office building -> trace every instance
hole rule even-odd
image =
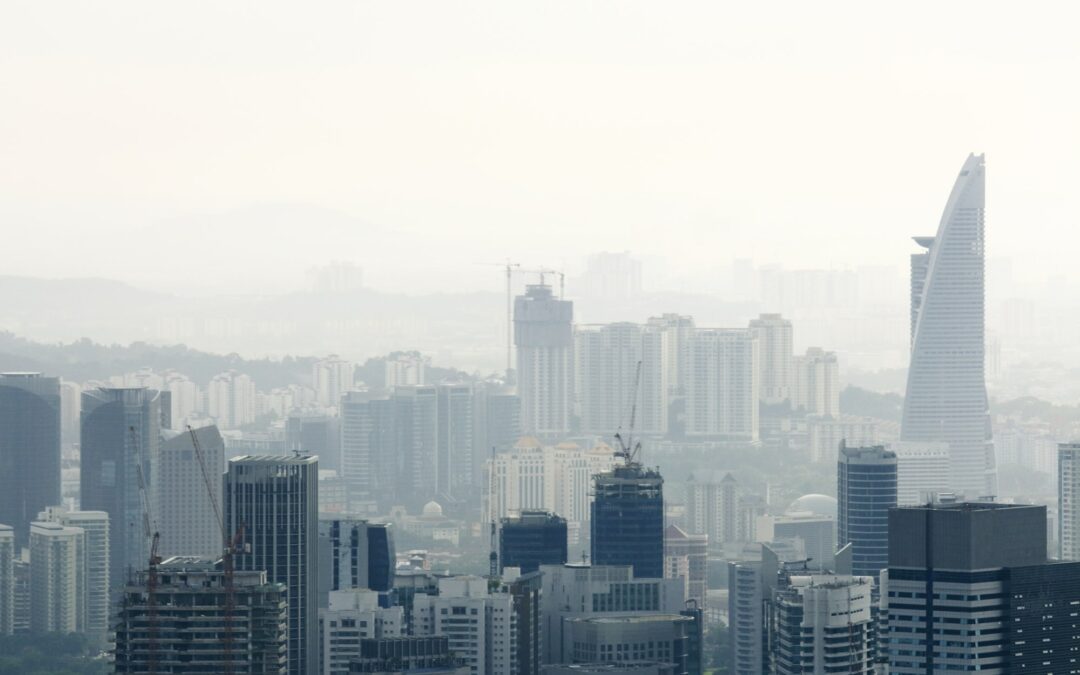
[[[50,522],[32,522],[30,534],[30,630],[36,632],[82,633],[86,631],[86,543],[84,531],[80,528],[66,526]]]
[[[541,613],[542,575],[539,571],[518,576],[504,575],[498,591],[510,595],[516,636],[512,635],[512,639],[516,639],[514,672],[523,675],[539,675],[542,661],[542,624],[543,618]]]
[[[372,673],[378,675],[388,675],[417,672],[426,675],[476,675],[477,671],[464,664],[464,660],[451,651],[449,638],[444,636],[411,636],[406,637],[375,639],[362,639],[359,646],[361,656],[350,661],[350,673]]]
[[[566,621],[564,644],[573,645],[570,653],[564,655],[562,662],[591,664],[628,661],[632,663],[655,661],[672,664],[677,675],[691,675],[690,663],[693,659],[690,652],[691,634],[695,630],[693,618],[677,614],[639,614],[627,616],[596,616],[571,618]]]
[[[86,618],[84,632],[92,645],[103,648],[106,644],[110,628],[109,619],[112,611],[110,589],[110,525],[107,513],[100,511],[71,511],[61,507],[50,507],[38,515],[38,521],[58,524],[66,527],[82,529],[84,536],[84,601]]]
[[[336,355],[331,355],[326,358],[316,361],[312,367],[312,385],[314,389],[316,401],[325,408],[337,408],[343,395],[354,388],[355,364]]]
[[[835,417],[840,416],[839,401],[840,384],[839,379],[839,368],[837,355],[817,347],[811,347],[802,355],[794,357],[792,387],[792,408],[797,411],[801,411],[808,415]]]
[[[949,196],[935,236],[914,238],[927,251],[911,256],[911,353],[901,426],[901,441],[946,442],[950,449],[950,476],[952,491],[974,498],[996,494],[996,470],[985,380],[985,157],[971,154],[965,162]]]
[[[1074,613],[1080,601],[1080,563],[1046,561],[1046,507],[970,502],[896,508],[889,513],[889,566],[881,581],[882,610],[888,618],[886,631],[889,672],[901,675],[957,670],[993,673],[1065,673],[1075,669],[1075,646],[1080,637]]]
[[[388,593],[393,589],[396,559],[392,525],[385,523],[374,523],[361,520],[321,518],[318,523],[319,531],[320,597],[333,590],[367,589],[382,593]]]
[[[766,538],[770,540],[800,540],[806,558],[815,569],[834,570],[834,558],[836,550],[836,519],[828,516],[807,512],[789,511],[783,515],[772,518],[772,535]]]
[[[575,619],[609,615],[676,615],[685,609],[684,583],[681,579],[645,578],[636,577],[630,566],[569,564],[561,566],[541,566],[543,589],[540,596],[542,625],[543,664],[573,662],[573,642],[568,639],[568,622]]]
[[[769,542],[760,545],[760,554],[753,559],[728,561],[728,617],[730,649],[729,671],[737,675],[767,675],[770,671],[768,643],[769,617],[768,605],[778,584],[779,574],[785,563],[792,563],[803,559],[805,555],[799,547],[788,546],[783,542]]]
[[[363,639],[399,638],[404,634],[404,616],[402,607],[380,607],[378,593],[364,589],[332,590],[328,595],[328,606],[319,610],[321,645],[321,672],[325,675],[346,675],[349,671],[350,661],[361,658],[360,644]]]
[[[132,582],[125,586],[116,619],[115,673],[233,673],[237,675],[284,675],[288,672],[286,590],[283,585],[269,582],[264,571],[235,571],[230,589],[219,561],[195,557],[173,557],[160,564],[153,599],[154,622],[150,623],[146,571],[139,571]]]
[[[236,570],[266,572],[268,581],[286,586],[288,617],[288,672],[292,675],[317,672],[319,665],[318,613],[318,461],[316,457],[242,456],[230,460],[224,480],[224,492],[226,532],[243,532],[243,545],[235,557]]]
[[[149,554],[149,547],[143,527],[144,510],[140,499],[139,480],[140,467],[150,504],[154,505],[159,484],[161,411],[162,401],[161,392],[143,388],[99,388],[83,392],[82,403],[80,485],[80,505],[83,510],[104,512],[108,514],[110,529],[109,543],[110,587],[119,589],[126,581],[129,573],[145,567]]]
[[[668,429],[668,392],[667,373],[664,368],[663,332],[655,327],[629,323],[615,323],[603,325],[576,326],[574,336],[575,398],[582,431],[607,437],[628,424],[631,409],[636,405],[634,433],[640,435],[665,435]]]
[[[664,578],[681,579],[685,585],[685,596],[687,600],[695,602],[697,607],[707,610],[707,574],[708,536],[703,534],[697,535],[689,534],[675,525],[668,525],[665,530],[664,543]]]
[[[481,383],[474,387],[473,414],[474,412],[473,484],[478,487],[485,485],[486,469],[486,462],[493,454],[511,451],[521,436],[521,405],[519,397],[500,383]]]
[[[838,498],[838,546],[852,545],[852,573],[857,576],[877,576],[888,564],[889,536],[889,509],[897,506],[897,456],[882,446],[859,448],[841,446],[838,464],[837,492]]]
[[[761,314],[758,319],[750,321],[750,331],[756,337],[759,347],[759,399],[766,404],[778,404],[791,399],[793,360],[793,330],[791,322],[778,314]]]
[[[222,505],[221,482],[220,477],[224,471],[224,440],[215,425],[194,429],[204,460],[199,460],[190,432],[184,431],[161,443],[158,499],[154,514],[160,535],[159,552],[163,558],[182,555],[189,556],[215,557],[221,555],[224,544],[218,513]]]
[[[567,523],[566,519],[548,512],[525,510],[520,515],[502,518],[499,527],[499,543],[498,560],[500,573],[507,567],[517,567],[522,575],[538,571],[540,565],[557,565],[566,563],[568,554]]]
[[[912,506],[934,501],[936,495],[950,492],[949,483],[949,452],[947,444],[941,443],[898,442],[889,443],[887,448],[897,455],[897,504],[903,506]]]
[[[414,635],[448,637],[450,651],[461,658],[472,672],[492,675],[515,672],[514,665],[517,661],[516,618],[511,595],[491,592],[487,578],[465,576],[441,578],[438,583],[438,595],[415,595],[413,609]]]
[[[591,559],[595,565],[631,565],[637,578],[656,578],[664,576],[664,525],[663,480],[658,471],[644,468],[634,461],[622,466],[616,465],[610,472],[596,475],[594,479],[594,497],[591,516]]]
[[[16,554],[14,528],[8,525],[0,524],[0,636],[10,635],[14,632],[15,578],[15,566]]]
[[[475,445],[473,435],[475,430],[473,385],[469,384],[442,384],[437,387],[437,422],[438,432],[436,453],[434,465],[435,473],[435,493],[444,499],[463,500],[475,494],[474,485],[474,457]],[[487,457],[486,453],[479,457]]]
[[[555,298],[550,285],[541,284],[527,285],[525,294],[516,298],[514,306],[514,344],[517,351],[517,385],[521,406],[521,425],[524,433],[534,435],[557,438],[569,432],[572,400],[573,372],[573,302]]]
[[[841,575],[814,575],[787,576],[783,585],[774,592],[770,625],[770,636],[772,672],[778,675],[800,675],[804,673],[844,673],[850,675],[873,675],[875,671],[877,631],[872,605],[873,578]]]
[[[349,512],[362,513],[376,513],[381,498],[387,506],[393,493],[394,472],[391,463],[383,461],[386,455],[383,449],[393,443],[394,429],[391,402],[386,398],[373,396],[367,392],[353,391],[346,393],[341,402],[341,452],[342,472],[348,496]]]
[[[76,382],[61,380],[59,385],[60,393],[61,439],[63,451],[68,452],[78,447],[80,434],[81,402],[82,386]]]
[[[61,502],[61,425],[60,384],[58,378],[43,376],[37,373],[1,373],[0,378],[0,523],[9,524],[14,530],[17,547],[26,546],[31,522],[43,508]]]
[[[255,422],[257,392],[254,382],[245,374],[231,370],[213,377],[209,383],[206,391],[207,413],[221,429],[233,429]]]
[[[285,422],[285,450],[290,453],[299,453],[318,456],[321,470],[340,471],[342,451],[340,417],[336,415],[302,413],[294,412],[288,416]],[[340,405],[342,399],[338,399],[335,409]]]
[[[1059,506],[1058,521],[1058,531],[1059,557],[1063,560],[1080,560],[1080,443],[1063,443],[1058,446],[1058,502]]]
[[[759,439],[759,363],[758,342],[749,329],[699,329],[689,336],[687,351],[685,417],[685,434],[689,436],[755,442]]]

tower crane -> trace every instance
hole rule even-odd
[[[160,534],[152,528],[152,505],[148,495],[144,467],[145,459],[138,433],[134,426],[129,426],[130,440],[136,456],[136,470],[140,503],[142,511],[143,533],[149,549],[146,582],[148,672],[152,675],[157,672],[158,656],[158,629],[156,599],[156,592],[158,580],[158,567],[160,563],[159,548]]]
[[[512,368],[513,320],[513,292],[512,288],[513,274],[518,273],[535,274],[539,275],[541,284],[544,283],[546,275],[553,274],[558,275],[560,280],[559,299],[564,299],[565,281],[565,275],[562,271],[548,268],[528,269],[523,269],[521,263],[512,262],[508,259],[503,263],[479,263],[477,264],[502,267],[505,273],[506,291],[506,372],[508,376]]]
[[[631,393],[631,409],[627,435],[624,441],[621,428],[615,433],[614,437],[620,448],[615,452],[615,456],[624,458],[626,465],[632,464],[642,445],[640,441],[634,443],[632,437],[636,419],[637,401],[637,393],[639,388],[642,369],[642,360],[638,360],[636,367],[635,378]]]

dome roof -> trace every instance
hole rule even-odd
[[[816,515],[829,517],[835,519],[837,515],[838,508],[836,499],[827,495],[819,494],[808,494],[797,499],[786,509],[786,513],[810,513]]]
[[[434,501],[429,501],[423,508],[422,513],[422,517],[430,518],[443,517],[443,510],[440,504]]]

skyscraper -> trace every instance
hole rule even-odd
[[[40,514],[38,521],[54,523],[71,528],[80,528],[84,534],[85,565],[84,572],[85,633],[94,647],[105,648],[110,627],[111,604],[109,579],[110,570],[109,559],[110,533],[108,514],[101,511],[70,511],[62,507],[50,507]]]
[[[51,522],[33,522],[30,530],[31,600],[30,629],[35,632],[83,633],[86,628],[86,555],[85,533],[81,528],[67,526]]]
[[[629,462],[625,465],[615,467],[609,472],[594,476],[594,500],[591,513],[591,560],[596,565],[632,565],[635,578],[662,578],[664,574],[664,525],[663,480],[658,471],[644,468],[637,462]]]
[[[501,520],[499,532],[499,573],[506,567],[517,567],[523,575],[538,571],[540,565],[562,564],[567,562],[567,522],[565,518],[544,511],[525,511],[516,517],[508,517]]]
[[[315,673],[319,668],[318,605],[318,461],[316,457],[242,456],[230,460],[224,482],[226,532],[243,531],[243,545],[235,557],[236,570],[266,571],[269,582],[285,584],[287,590],[288,620],[288,672],[292,675]]]
[[[889,509],[897,506],[897,459],[895,454],[881,446],[865,448],[849,448],[842,445],[839,453],[837,482],[838,508],[838,546],[852,545],[852,573],[857,576],[877,576],[888,564],[889,536]]]
[[[14,629],[15,582],[14,575],[14,566],[16,554],[14,532],[13,528],[5,524],[0,524],[0,635],[10,635]]]
[[[871,675],[875,672],[876,642],[876,622],[872,612],[871,590],[875,582],[871,577],[824,574],[789,576],[772,597],[770,636],[772,671],[778,675],[800,675],[804,673],[844,673],[848,675]]]
[[[143,530],[143,511],[139,489],[139,471],[141,467],[150,503],[155,504],[160,458],[161,397],[159,391],[142,388],[103,388],[83,392],[82,401],[81,450],[80,478],[82,510],[104,511],[110,518],[110,585],[120,589],[130,571],[145,568],[149,555],[149,546]]]
[[[901,428],[901,440],[948,442],[950,449],[950,476],[952,489],[971,498],[996,494],[996,470],[985,382],[985,277],[984,266],[985,164],[983,155],[972,155],[965,161],[946,205],[935,237],[917,237],[915,241],[927,251],[911,256],[911,353]]]
[[[436,473],[436,494],[460,500],[477,493],[473,490],[474,466],[473,452],[475,448],[473,436],[475,428],[473,387],[469,384],[442,384],[437,387],[437,420],[438,432],[435,467]]]
[[[692,436],[756,442],[759,436],[758,342],[748,329],[700,329],[689,338],[687,372],[686,423],[685,434]]]
[[[630,323],[575,326],[575,393],[582,431],[608,436],[627,422],[632,407],[636,404],[635,433],[662,435],[667,432],[668,410],[668,393],[667,374],[664,368],[663,328]],[[637,376],[640,363],[640,380]]]
[[[383,593],[391,591],[393,587],[396,556],[391,524],[344,519],[319,519],[320,596],[331,591],[357,589],[368,589]]]
[[[521,406],[521,424],[524,433],[545,436],[560,436],[569,432],[573,378],[573,337],[572,333],[573,303],[555,298],[549,284],[527,285],[525,295],[516,297],[514,308],[514,343],[517,350],[517,383]]]
[[[1058,445],[1058,494],[1059,498],[1058,531],[1059,557],[1063,560],[1080,560],[1080,497],[1080,443],[1064,443]]]
[[[341,442],[342,474],[346,485],[350,512],[359,513],[375,512],[380,501],[385,504],[390,500],[385,497],[393,494],[394,478],[393,467],[384,461],[383,448],[392,443],[394,438],[392,407],[389,399],[373,396],[367,392],[353,391],[345,393],[341,405]]]
[[[750,321],[750,329],[757,339],[759,346],[759,395],[762,402],[775,405],[791,398],[791,392],[793,361],[793,331],[791,322],[778,314],[761,314],[758,319]]]
[[[828,352],[818,347],[807,348],[805,355],[794,357],[792,375],[792,409],[805,411],[807,414],[831,417],[839,417],[839,366],[836,352]]]
[[[221,556],[224,543],[214,504],[221,508],[221,484],[220,477],[224,470],[224,442],[216,426],[212,425],[195,429],[206,465],[206,469],[214,495],[212,504],[204,475],[189,432],[185,431],[162,443],[160,458],[160,486],[155,514],[160,534],[159,552],[163,558],[179,555],[213,557]]]
[[[17,546],[25,546],[28,540],[30,524],[41,510],[50,505],[61,503],[60,478],[61,412],[59,379],[35,373],[2,373],[0,377],[0,522],[13,526]]]

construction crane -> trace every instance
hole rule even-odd
[[[214,483],[202,447],[195,429],[189,424],[187,427],[200,468],[209,499],[221,534],[223,546],[222,565],[225,596],[223,649],[225,663],[223,672],[227,675],[233,672],[232,654],[233,650],[233,618],[235,614],[235,573],[234,554],[243,543],[244,528],[241,524],[231,538],[227,532],[226,527],[214,488]]]
[[[506,285],[506,373],[508,378],[512,367],[513,321],[513,274],[518,273],[535,274],[539,275],[541,284],[545,283],[546,275],[553,274],[558,275],[560,280],[559,300],[564,299],[565,281],[565,275],[562,271],[547,268],[529,269],[522,268],[521,264],[508,259],[502,263],[476,263],[481,265],[496,266],[504,269]]]
[[[614,453],[616,457],[622,457],[628,467],[633,461],[641,449],[641,442],[634,443],[632,437],[636,419],[637,399],[637,393],[639,388],[642,369],[642,361],[638,360],[636,367],[635,377],[631,393],[631,409],[627,435],[625,440],[622,435],[621,424],[614,436],[619,446],[618,450]]]
[[[496,488],[495,465],[496,448],[493,444],[491,454],[491,458],[489,470],[489,499],[490,531],[489,574],[492,579],[499,575],[499,560],[497,534],[495,498]]]
[[[146,582],[148,672],[152,675],[157,672],[158,654],[158,627],[156,601],[156,594],[158,579],[158,567],[160,563],[159,548],[160,534],[153,529],[152,505],[148,495],[144,470],[144,463],[148,463],[143,455],[142,445],[137,431],[134,426],[129,426],[131,443],[135,453],[138,490],[142,513],[143,533],[149,549]]]

